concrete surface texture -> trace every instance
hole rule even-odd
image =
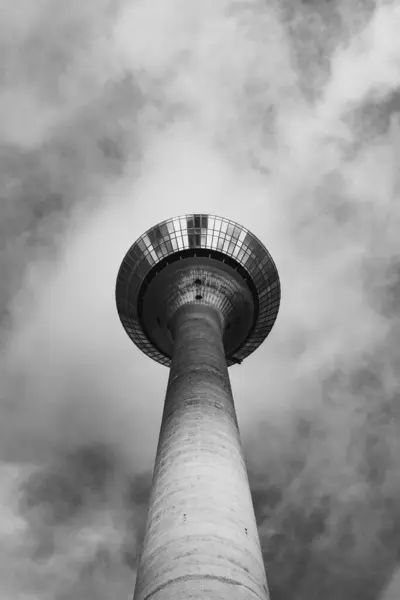
[[[268,600],[269,595],[257,529],[223,346],[221,317],[213,307],[189,303],[177,311],[174,320],[174,351],[165,402],[154,473],[146,531],[133,600]]]

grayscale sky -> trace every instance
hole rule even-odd
[[[0,0],[0,356],[0,600],[105,600],[131,597],[168,371],[139,353],[119,324],[114,301],[115,278],[123,254],[142,232],[164,218],[187,212],[212,212],[236,220],[262,238],[279,266],[283,294],[280,313],[269,339],[241,366],[230,370],[267,570],[272,600],[397,600],[400,596],[400,419],[399,396],[400,342],[400,172],[400,6],[397,0],[68,0]]]

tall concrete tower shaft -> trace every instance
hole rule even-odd
[[[165,222],[150,230],[134,244],[124,259],[117,280],[117,304],[121,320],[128,334],[141,349],[162,364],[171,365],[163,412],[144,541],[138,569],[134,600],[257,600],[267,600],[269,596],[265,572],[228,373],[228,365],[238,363],[255,349],[269,333],[277,314],[280,296],[279,281],[275,265],[265,247],[246,230],[229,221],[206,215],[190,215]]]

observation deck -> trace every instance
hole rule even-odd
[[[277,268],[267,249],[251,232],[233,221],[221,217],[204,214],[191,214],[168,219],[151,228],[132,245],[123,259],[117,278],[116,289],[116,303],[121,322],[129,337],[144,353],[165,366],[170,366],[173,350],[173,318],[179,307],[188,304],[212,306],[219,312],[221,318],[225,353],[228,366],[239,363],[256,349],[270,333],[278,313],[280,301],[280,284]]]

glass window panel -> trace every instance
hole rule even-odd
[[[141,251],[144,252],[146,249],[146,244],[143,238],[142,238],[138,240],[138,245]]]
[[[150,236],[151,234],[154,240],[154,237],[152,233],[152,232],[149,232],[149,234],[144,236],[144,241],[147,249],[153,245]]]
[[[215,218],[213,217],[208,217],[208,228],[209,230],[213,230],[215,226]]]
[[[192,248],[196,246],[196,237],[194,233],[188,233],[188,242],[189,248]]]
[[[162,237],[161,231],[159,226],[158,226],[148,232],[148,238],[153,246],[156,246],[158,242]]]
[[[257,245],[257,249],[256,253],[260,258],[260,264],[263,260],[264,264],[267,264],[269,261],[269,257],[266,253],[264,248],[262,247],[263,246]]]
[[[224,243],[224,238],[222,237],[218,237],[217,248],[218,250],[222,250]]]
[[[206,247],[207,243],[207,237],[205,232],[204,231],[201,235],[201,245],[202,247]]]
[[[237,259],[237,257],[241,248],[237,245],[235,244],[231,252],[232,256],[236,259]]]
[[[240,233],[241,231],[239,227],[238,226],[234,226],[233,235],[235,238],[239,238]]]
[[[194,224],[195,228],[200,228],[201,226],[201,219],[200,215],[195,215],[194,218]]]
[[[251,252],[250,255],[253,262],[255,266],[255,269],[256,267],[258,271],[259,269],[259,264],[261,260],[261,257],[254,252]]]
[[[187,220],[187,228],[189,229],[193,229],[194,227],[194,221],[193,217],[188,217]]]
[[[235,241],[238,251],[243,248],[245,251],[245,248],[241,242],[240,241],[235,239],[234,241]]]
[[[176,233],[179,233],[180,229],[181,231],[180,223],[179,219],[174,219],[172,223],[173,223],[173,227]]]
[[[215,225],[214,230],[217,232],[219,232],[221,228],[222,220],[218,218],[215,218]]]
[[[264,284],[264,277],[259,275],[260,274],[256,274],[255,277],[253,274],[253,280],[258,289],[262,288]]]
[[[174,235],[174,228],[173,223],[174,222],[170,221],[166,223],[166,225],[168,232],[169,236]]]
[[[208,227],[208,216],[206,215],[202,215],[201,218],[201,227],[207,229]]]
[[[180,236],[178,236],[176,242],[177,240],[177,245],[179,250],[183,250],[184,249],[184,245],[183,238]]]
[[[181,230],[187,229],[187,219],[183,218],[180,218],[180,226]]]
[[[266,277],[266,275],[264,271],[260,268],[260,263],[258,262],[256,263],[257,277],[258,277],[264,281],[265,281]]]
[[[170,238],[165,240],[166,249],[168,254],[173,252],[173,249]]]
[[[225,252],[227,252],[230,242],[229,238],[225,238],[223,248],[222,246],[222,251]]]
[[[216,235],[213,235],[212,238],[211,247],[213,248],[217,248],[218,238]]]
[[[239,237],[239,241],[242,242],[245,240],[247,233],[247,231],[243,229],[240,232]]]
[[[244,244],[253,251],[254,247],[254,242],[252,236],[248,233],[246,233],[245,240],[244,239]]]
[[[163,223],[160,227],[159,229],[162,237],[164,238],[168,236],[168,231],[167,224]]]
[[[228,224],[226,221],[222,221],[221,224],[221,228],[219,229],[222,231],[220,232],[225,234],[227,232]]]
[[[162,242],[156,250],[158,255],[166,256],[167,254],[167,250],[165,242]]]
[[[177,251],[178,249],[178,243],[176,238],[174,237],[170,240],[169,244],[171,245],[172,249],[172,251]],[[167,242],[167,246],[168,248],[168,244]]]
[[[232,223],[228,223],[227,228],[227,232],[229,236],[232,236],[234,231],[234,225]]]
[[[242,264],[246,265],[247,267],[247,263],[251,260],[251,258],[250,254],[244,254],[244,255],[241,260]]]
[[[233,254],[235,247],[235,243],[236,242],[232,241],[229,243],[228,252],[229,254]]]
[[[245,254],[245,248],[243,247],[241,247],[238,253],[236,259],[237,257],[238,262],[242,262],[244,254]]]

